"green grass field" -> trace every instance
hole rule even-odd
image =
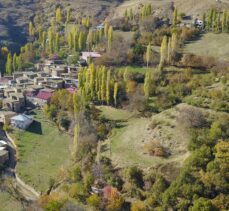
[[[113,129],[110,138],[103,143],[102,148],[102,154],[110,158],[110,145],[111,147],[111,158],[115,166],[123,168],[135,165],[144,169],[153,168],[160,168],[162,173],[167,174],[165,171],[169,168],[173,168],[174,174],[166,175],[169,179],[175,177],[178,171],[177,170],[190,153],[187,150],[187,143],[189,138],[186,131],[183,130],[181,125],[177,124],[176,117],[179,113],[174,109],[170,109],[159,114],[156,114],[151,118],[136,117],[136,115],[130,115],[129,111],[107,107],[101,107],[103,117],[119,122],[116,128]],[[158,141],[170,151],[171,155],[167,158],[151,156],[144,149],[145,144],[149,143],[152,141]],[[158,122],[158,127],[152,129],[148,127],[153,120]]]
[[[133,66],[122,66],[124,67],[120,67],[116,70],[123,72],[124,72],[127,68],[128,72],[133,73],[140,73],[145,74],[145,73],[148,69],[145,67],[139,67],[135,66],[137,67]]]
[[[42,112],[38,112],[35,116],[35,121],[27,131],[23,132],[24,131],[14,130],[14,135],[16,138],[16,143],[18,147],[19,159],[17,165],[17,172],[20,177],[25,182],[33,186],[36,190],[41,191],[45,191],[48,187],[50,178],[55,178],[57,175],[60,167],[67,165],[70,161],[70,152],[69,147],[71,142],[71,138],[66,134],[64,132],[60,132],[56,126],[51,122],[45,118]]]
[[[215,57],[221,60],[225,60],[229,61],[229,49],[227,44],[229,43],[229,35],[223,33],[219,34],[207,33],[208,34],[204,34],[199,40],[191,42],[187,44],[186,45],[184,51],[186,53],[190,53],[202,56],[208,56]]]
[[[3,211],[21,211],[22,209],[20,202],[19,202],[10,195],[9,193],[5,192],[0,192],[0,210]]]

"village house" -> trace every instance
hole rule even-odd
[[[67,73],[67,66],[58,66],[54,68],[52,68],[51,72],[51,76],[54,77],[60,77],[62,73]]]
[[[95,60],[96,58],[100,58],[101,56],[102,55],[97,52],[82,52],[82,54],[81,59],[82,59],[88,62],[90,60]]]
[[[34,103],[40,106],[42,106],[49,102],[54,91],[50,89],[43,89],[38,92],[38,93],[34,98]]]
[[[1,111],[0,114],[0,122],[4,124],[10,124],[10,119],[14,116],[16,116],[16,113],[11,111]]]
[[[17,128],[25,130],[32,124],[33,120],[34,119],[30,116],[24,114],[20,114],[20,115],[15,116],[11,118],[11,124],[13,127],[17,127]]]

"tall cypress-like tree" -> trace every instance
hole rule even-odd
[[[13,58],[13,62],[12,67],[13,65],[13,70],[14,72],[18,70],[17,57],[16,53],[14,53]]]
[[[148,71],[145,76],[144,85],[144,90],[145,98],[148,99],[150,95],[150,90],[151,86],[150,88],[152,82],[151,77],[152,77],[151,72],[152,71]]]
[[[59,6],[56,10],[56,22],[59,23],[62,21],[62,14],[61,9]]]
[[[11,75],[13,71],[12,60],[11,52],[10,54],[9,52],[7,56],[6,67],[6,73],[9,75]]]
[[[35,31],[32,21],[30,21],[29,24],[29,36],[34,36],[35,32]]]
[[[116,81],[114,84],[114,95],[113,95],[115,107],[117,106],[117,102],[118,88],[118,84]]]
[[[177,8],[175,8],[173,14],[173,26],[175,27],[177,24],[178,13]]]
[[[59,35],[60,34],[56,33],[55,40],[55,51],[58,52],[59,52],[60,46],[60,40]]]
[[[110,103],[110,84],[111,72],[109,69],[107,73],[106,86],[106,102],[108,106]]]
[[[104,35],[106,39],[108,35],[109,26],[108,22],[105,22],[104,29]]]
[[[168,49],[168,41],[167,36],[164,36],[162,42],[160,50],[160,55],[161,53],[160,58],[160,67],[163,67],[166,62]]]
[[[152,55],[151,48],[151,44],[149,43],[147,47],[146,55],[147,69],[149,66],[150,60]]]
[[[109,27],[108,36],[108,50],[110,51],[112,49],[113,35],[113,27],[111,26]]]

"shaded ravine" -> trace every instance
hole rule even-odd
[[[34,188],[22,181],[16,173],[16,166],[17,162],[16,153],[16,145],[11,137],[0,128],[0,134],[8,144],[8,146],[7,148],[9,152],[9,158],[8,167],[3,173],[3,177],[12,179],[16,190],[17,190],[17,194],[21,197],[18,198],[21,198],[28,203],[30,203],[37,200],[39,198],[40,194]]]

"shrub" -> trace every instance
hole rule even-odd
[[[149,143],[144,146],[145,149],[149,154],[151,156],[166,157],[167,155],[166,149],[158,142],[153,141]]]
[[[92,195],[91,196],[87,198],[87,204],[88,204],[93,207],[98,209],[99,208],[101,203],[101,199],[98,195],[94,194]]]
[[[199,109],[192,107],[185,107],[187,108],[182,108],[180,112],[180,116],[178,117],[178,121],[180,121],[180,123],[185,125],[188,128],[202,128],[206,126],[206,120],[203,114]]]
[[[131,211],[146,211],[147,210],[145,205],[144,202],[140,201],[136,201],[132,203],[131,206]]]

